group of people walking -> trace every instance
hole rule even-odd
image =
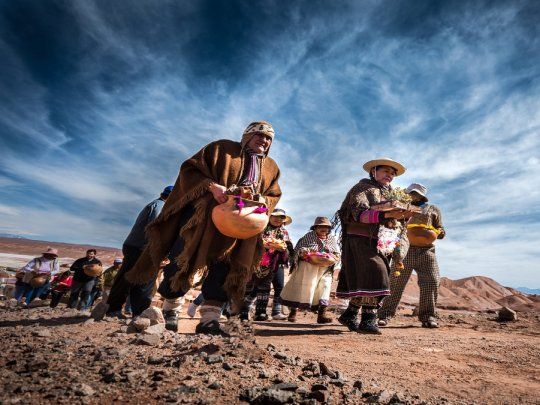
[[[437,327],[435,310],[439,276],[433,241],[408,240],[407,233],[411,226],[423,227],[441,238],[445,236],[440,210],[428,202],[427,189],[419,184],[412,184],[406,191],[408,202],[396,204],[388,196],[392,194],[392,180],[406,171],[402,164],[387,158],[371,160],[362,166],[368,175],[349,190],[334,218],[317,217],[309,231],[294,245],[286,229],[293,219],[282,209],[276,207],[281,196],[279,167],[269,154],[276,133],[268,122],[252,122],[244,131],[240,141],[220,140],[210,143],[182,164],[175,184],[166,188],[159,197],[142,210],[123,246],[124,261],[116,276],[103,305],[103,315],[121,316],[122,307],[129,296],[134,317],[149,307],[156,290],[163,299],[163,311],[168,329],[177,330],[179,313],[186,294],[194,285],[201,285],[201,296],[196,299],[201,317],[196,329],[197,333],[226,334],[219,321],[223,313],[239,314],[241,319],[251,319],[250,311],[254,308],[253,320],[264,321],[270,319],[267,310],[272,285],[274,289],[271,319],[296,321],[299,309],[316,310],[318,323],[332,323],[328,308],[335,267],[341,262],[336,296],[349,300],[348,307],[338,320],[351,330],[366,333],[380,333],[379,326],[384,326],[394,314],[412,270],[417,270],[420,287],[420,319],[424,327]],[[244,200],[259,205],[260,212],[268,211],[268,224],[262,232],[246,238],[228,236],[218,230],[212,216],[214,207],[228,202],[233,196],[238,202],[237,207],[241,213]],[[69,305],[74,306],[78,297],[86,304],[91,293],[90,282],[84,272],[84,266],[97,259],[88,255],[73,264],[74,276]],[[39,268],[54,266],[49,260],[38,264]],[[193,315],[196,307],[193,303],[188,312]],[[288,317],[283,310],[283,306],[289,307]],[[291,277],[284,283],[287,269]]]

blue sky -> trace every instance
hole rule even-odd
[[[0,9],[0,153],[0,232],[47,240],[120,246],[139,210],[176,178],[180,163],[208,142],[223,138],[239,139],[243,128],[253,120],[268,119],[278,132],[271,152],[282,169],[283,206],[295,218],[290,230],[295,240],[303,234],[317,215],[333,215],[348,189],[363,176],[362,163],[374,157],[387,156],[402,161],[409,171],[394,182],[403,187],[414,181],[427,185],[432,202],[440,206],[449,237],[437,245],[441,274],[453,278],[484,274],[510,286],[540,287],[540,196],[538,174],[540,167],[540,3],[533,1],[446,2],[374,1],[46,1],[1,2]]]

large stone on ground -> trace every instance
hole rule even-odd
[[[142,335],[134,341],[138,344],[140,345],[155,346],[156,346],[160,343],[160,339],[161,340],[159,335]]]
[[[502,307],[498,312],[498,316],[497,320],[500,322],[508,322],[517,321],[518,317],[516,312],[513,310],[507,307]]]
[[[101,321],[104,317],[109,308],[109,306],[106,302],[102,301],[97,304],[96,304],[91,313],[91,318],[92,318],[96,321]]]
[[[151,325],[160,324],[164,324],[165,322],[162,312],[158,307],[152,306],[151,306],[141,313],[140,317],[146,318],[150,319],[151,323]]]
[[[138,317],[132,321],[131,324],[138,331],[143,331],[148,328],[151,324],[151,320],[147,318],[142,317]]]
[[[165,324],[160,323],[158,324],[152,325],[145,329],[142,333],[144,334],[161,336],[165,331]]]

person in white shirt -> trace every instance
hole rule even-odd
[[[42,295],[48,291],[50,280],[60,271],[58,257],[58,249],[48,248],[46,252],[43,252],[41,257],[34,258],[23,267],[20,271],[22,275],[21,288],[17,289],[15,297],[19,303],[24,306],[29,304],[37,297]],[[26,298],[23,304],[23,297]]]

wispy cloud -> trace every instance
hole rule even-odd
[[[38,2],[4,4],[0,9],[0,52],[8,57],[1,68],[0,139],[0,232],[35,234],[44,239],[120,245],[140,208],[176,178],[180,164],[207,142],[221,138],[239,139],[243,127],[254,119],[267,119],[275,125],[278,134],[271,153],[281,166],[284,195],[280,204],[293,214],[292,235],[297,239],[309,228],[315,215],[333,215],[349,187],[364,175],[361,168],[365,160],[382,155],[401,160],[410,170],[395,182],[403,187],[416,180],[429,186],[431,200],[442,208],[449,237],[438,246],[442,274],[458,277],[482,273],[512,285],[540,285],[530,247],[539,245],[540,196],[534,185],[540,153],[539,55],[537,5],[532,2],[478,2],[466,5],[459,2],[415,4],[388,2],[299,3],[289,4],[230,2],[143,2],[127,8],[97,0],[45,7]]]

